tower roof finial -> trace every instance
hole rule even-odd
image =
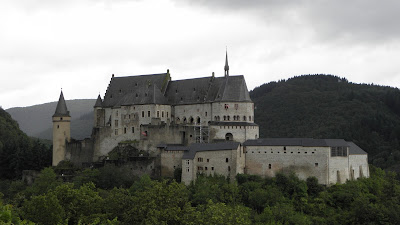
[[[226,57],[224,69],[225,71],[225,77],[229,76],[229,68],[228,61],[227,50],[227,46],[226,48]]]
[[[56,116],[70,116],[70,114],[67,108],[65,100],[63,94],[62,89],[61,91],[58,103],[57,104],[56,110],[53,116],[53,117]]]

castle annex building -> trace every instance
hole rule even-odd
[[[110,162],[129,167],[134,175],[148,174],[154,176],[163,176],[172,177],[177,169],[182,169],[182,181],[187,184],[196,179],[198,173],[225,175],[233,179],[237,173],[244,173],[265,176],[273,176],[278,172],[293,171],[302,178],[316,176],[321,184],[342,183],[349,179],[369,176],[367,157],[367,153],[353,143],[342,140],[316,139],[259,139],[259,128],[254,119],[254,104],[250,98],[244,77],[240,75],[229,75],[228,57],[226,56],[224,77],[215,77],[214,73],[208,77],[173,81],[169,72],[158,74],[122,77],[112,76],[103,100],[99,95],[94,107],[94,125],[91,138],[79,141],[70,139],[70,117],[62,91],[53,118],[53,167],[63,160],[69,160],[77,166],[85,166],[100,162],[105,163]]]

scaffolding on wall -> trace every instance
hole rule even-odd
[[[195,125],[194,128],[194,134],[196,143],[209,143],[209,130],[208,126]]]

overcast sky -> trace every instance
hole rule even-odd
[[[268,82],[289,78],[296,75],[321,73],[338,75],[356,83],[370,83],[400,87],[400,27],[400,0],[373,1],[367,0],[295,0],[291,1],[283,0],[157,0],[136,1],[128,0],[0,0],[0,106],[5,108],[34,105],[58,100],[61,87],[66,99],[79,99],[96,98],[99,93],[103,97],[112,74],[119,76],[164,73],[169,69],[173,80],[210,76],[214,71],[217,76],[223,76],[225,52],[227,46],[231,75],[245,75],[249,90]]]

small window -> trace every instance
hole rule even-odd
[[[57,125],[57,130],[59,127],[59,125]]]
[[[164,118],[164,111],[162,111],[162,112],[161,115],[162,113],[162,118]]]
[[[226,158],[226,162],[229,162],[229,160],[230,159]]]
[[[269,169],[272,169],[272,165],[270,164],[268,164]]]
[[[286,150],[286,146],[285,145],[284,150]]]
[[[151,115],[150,111],[148,111],[148,117],[152,116]]]
[[[189,172],[189,167],[187,167],[187,172]]]
[[[157,118],[161,117],[160,116],[160,112],[158,110],[157,112]]]
[[[118,127],[118,120],[115,120],[115,126]]]
[[[128,133],[127,132],[127,128],[125,126],[124,130],[124,134]]]
[[[60,117],[61,122],[63,119],[63,117]]]
[[[115,129],[115,135],[118,135],[118,129]]]
[[[205,170],[208,170],[207,166],[206,168],[205,166]]]
[[[232,170],[231,169],[229,165],[228,167],[228,171]]]
[[[145,115],[144,111],[142,111],[142,117],[146,116]]]
[[[211,167],[211,170],[214,170],[214,167]]]
[[[207,159],[207,162],[209,162],[209,159]]]
[[[315,163],[315,167],[318,167],[318,163]]]
[[[166,116],[168,119],[169,115],[169,112],[166,112]]]
[[[132,133],[134,133],[134,127],[132,127]]]

